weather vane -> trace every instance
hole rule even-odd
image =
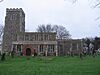
[[[1,3],[3,0],[0,0]]]

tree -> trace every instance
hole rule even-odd
[[[78,0],[66,0],[64,1],[69,1],[73,3],[74,3]]]
[[[100,0],[87,0],[90,1],[92,4],[93,2],[94,9],[96,7],[100,7]],[[64,1],[69,1],[73,3],[75,3],[79,1],[77,0],[66,0]]]
[[[0,0],[1,3],[3,0]]]
[[[43,25],[39,25],[37,29],[38,32],[53,32],[52,25],[50,24],[46,24],[48,25],[41,24]]]
[[[69,31],[66,31],[68,30],[64,27],[60,25],[59,26],[57,25],[53,25],[49,24],[45,25],[41,24],[43,25],[39,25],[37,29],[38,32],[56,32],[57,34],[57,39],[70,39],[71,35],[70,36]]]
[[[53,30],[52,25],[51,24],[47,24],[46,29],[47,32],[52,32]]]
[[[60,25],[58,26],[59,25],[54,25],[53,27],[53,31],[57,33],[57,39],[70,39],[71,38],[71,34],[70,36],[69,31],[66,31],[68,30],[64,27]]]
[[[46,32],[46,28],[45,25],[41,24],[43,25],[39,25],[37,29],[38,32]]]

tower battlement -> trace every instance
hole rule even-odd
[[[6,10],[7,12],[12,11],[23,11],[22,8],[6,8]]]
[[[11,12],[9,13],[14,12],[20,12],[24,14],[25,16],[25,14],[22,8],[6,8],[6,13],[7,13]]]

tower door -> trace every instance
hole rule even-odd
[[[26,50],[26,56],[31,56],[31,50],[32,49],[28,48]]]

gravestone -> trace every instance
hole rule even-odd
[[[4,61],[5,59],[5,54],[4,52],[1,56],[1,61]]]

